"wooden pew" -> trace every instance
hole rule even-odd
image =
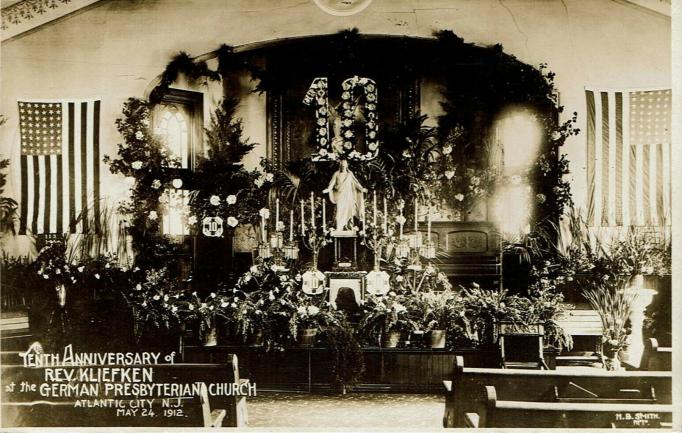
[[[446,404],[443,422],[444,427],[461,427],[465,425],[464,415],[468,412],[477,412],[484,399],[481,389],[485,386],[496,386],[497,396],[502,400],[513,400],[531,402],[561,402],[561,399],[586,399],[593,398],[599,401],[612,401],[624,403],[630,401],[639,403],[649,401],[658,404],[672,404],[672,372],[643,372],[639,371],[613,372],[597,369],[586,371],[556,370],[526,370],[475,368],[465,368],[461,357],[455,357],[452,380],[444,382],[446,390]]]
[[[213,383],[228,384],[248,384],[248,380],[239,378],[237,356],[229,355],[226,363],[196,364],[183,364],[134,365],[128,367],[153,367],[153,383],[174,383],[183,384],[202,383],[209,388]],[[2,373],[3,401],[11,404],[3,406],[3,410],[19,410],[25,413],[38,410],[34,408],[29,410],[21,407],[39,406],[41,410],[56,414],[51,417],[56,418],[59,412],[64,410],[64,403],[73,405],[74,398],[49,398],[49,402],[44,402],[48,398],[42,398],[38,393],[4,393],[4,387],[7,383],[26,381],[39,384],[44,383],[44,371],[46,367],[28,368],[18,365],[3,365],[0,369]],[[195,415],[188,417],[190,425],[203,426],[207,423],[206,408],[209,414],[216,410],[222,411],[220,416],[212,416],[208,425],[220,421],[218,426],[231,427],[241,427],[247,425],[246,395],[211,395],[207,392],[206,396],[199,395],[197,399],[187,401]],[[115,413],[115,409],[106,408],[101,411],[94,411],[90,408],[72,408],[71,415],[65,414],[67,419],[73,418],[73,426],[81,425],[88,426],[99,423],[98,418],[102,417],[101,413]],[[141,422],[145,425],[153,425],[153,418],[143,419],[127,417],[116,417],[111,421],[114,426],[131,426],[136,422]],[[167,425],[175,425],[177,416],[165,419]],[[157,398],[155,404],[162,405],[164,398]],[[82,416],[92,411],[98,417]],[[105,366],[84,366],[93,368],[102,367],[116,367],[111,365]],[[82,415],[72,418],[73,410]],[[103,395],[96,398],[112,398]],[[161,406],[157,412],[164,412]]]
[[[650,338],[645,340],[645,345],[639,369],[649,371],[672,371],[672,347],[659,347],[658,342],[655,338]]]
[[[643,428],[658,428],[671,422],[673,408],[671,404],[648,404],[602,403],[598,404],[586,403],[545,402],[502,400],[498,398],[496,387],[492,386],[484,386],[485,401],[477,412],[469,412],[465,414],[466,426],[478,428],[599,428],[620,427]]]

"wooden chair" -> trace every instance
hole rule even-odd
[[[601,318],[597,311],[590,309],[577,309],[569,311],[557,320],[558,324],[569,334],[573,337],[575,343],[582,339],[588,340],[591,344],[590,350],[588,354],[574,354],[560,355],[557,359],[557,363],[572,364],[579,364],[604,363],[602,352],[602,344],[603,328]]]
[[[544,332],[543,324],[522,325],[509,322],[498,322],[496,326],[498,338],[498,345],[500,357],[501,368],[514,368],[549,369],[543,358],[543,352],[544,344],[543,340]]]

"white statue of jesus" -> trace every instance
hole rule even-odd
[[[354,175],[348,168],[348,160],[340,160],[339,169],[334,173],[327,188],[322,192],[329,194],[330,201],[336,205],[335,219],[337,231],[343,231],[352,229],[354,217],[360,216],[363,209],[362,205],[362,197],[359,193],[365,193],[368,191],[359,182]]]

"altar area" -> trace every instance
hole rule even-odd
[[[573,205],[565,142],[578,134],[577,113],[563,113],[554,75],[544,64],[534,67],[505,52],[501,45],[483,46],[467,42],[449,30],[436,31],[432,38],[378,36],[351,29],[335,33],[239,46],[221,45],[207,55],[176,54],[142,95],[129,95],[115,124],[121,143],[102,159],[110,173],[120,179],[128,197],[115,204],[117,229],[71,237],[47,232],[37,237],[37,257],[7,262],[13,285],[25,287],[15,304],[27,310],[31,336],[51,351],[72,343],[81,350],[106,351],[154,350],[177,354],[183,363],[219,363],[236,353],[235,371],[268,389],[312,392],[387,391],[440,393],[458,355],[471,367],[553,369],[562,361],[619,371],[628,363],[621,354],[629,349],[634,366],[642,353],[644,313],[655,293],[646,291],[643,276],[669,274],[670,238],[632,229],[614,242],[593,245],[586,218]],[[114,221],[85,210],[79,227],[106,227]],[[616,318],[610,307],[616,298],[630,307]],[[246,131],[264,130],[265,143],[255,144]],[[242,117],[257,110],[254,101],[264,102],[258,116]]]

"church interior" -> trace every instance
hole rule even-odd
[[[679,428],[673,390],[673,269],[675,121],[679,116],[673,67],[675,1],[660,0],[2,0],[0,136],[0,352],[2,428],[188,428],[339,429],[343,431],[462,428]]]

